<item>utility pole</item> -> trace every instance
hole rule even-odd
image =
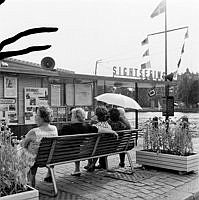
[[[168,102],[169,90],[169,86],[167,84],[167,77],[166,79],[167,73],[167,6],[165,1],[165,90],[166,106],[166,113],[165,120],[167,121],[169,117],[168,112]]]

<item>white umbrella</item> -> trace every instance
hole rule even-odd
[[[106,103],[109,104],[115,105],[126,108],[131,108],[137,110],[142,110],[141,106],[133,99],[124,95],[112,93],[106,93],[102,94],[94,98],[98,101],[101,101]]]

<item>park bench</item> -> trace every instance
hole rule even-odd
[[[54,191],[54,195],[56,196],[58,192],[56,182],[54,170],[54,166],[72,162],[86,160],[99,157],[112,155],[122,153],[126,153],[129,162],[133,172],[133,164],[130,155],[128,151],[133,148],[137,145],[138,133],[137,129],[132,130],[117,131],[118,135],[118,139],[112,135],[103,133],[96,133],[82,134],[61,136],[45,138],[42,138],[38,151],[37,158],[36,156],[35,166],[40,167],[48,167],[51,173]],[[34,186],[36,171],[35,174],[32,174],[32,182]]]

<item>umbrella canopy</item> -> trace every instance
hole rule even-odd
[[[112,93],[106,93],[102,94],[94,98],[98,101],[101,101],[106,103],[109,104],[115,105],[126,108],[131,108],[136,110],[140,110],[142,109],[140,105],[133,99],[124,95]]]

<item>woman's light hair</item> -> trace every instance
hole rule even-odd
[[[85,120],[86,114],[84,110],[85,109],[80,108],[82,107],[79,107],[72,109],[71,113],[72,111],[72,116],[75,120],[76,119],[81,122]]]
[[[125,112],[124,108],[120,107],[116,108],[118,109],[121,117],[125,116]]]
[[[46,106],[39,106],[37,109],[39,112],[40,117],[44,120],[44,122],[50,123],[53,119],[53,112],[51,108],[49,106],[45,105]]]

